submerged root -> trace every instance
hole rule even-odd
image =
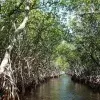
[[[16,86],[14,77],[12,71],[10,64],[8,67],[9,70],[4,71],[0,76],[1,76],[0,81],[0,87],[1,85],[0,90],[2,91],[0,91],[2,95],[1,96],[2,100],[15,100],[15,98],[18,100],[19,98],[17,92],[18,91],[17,86]]]

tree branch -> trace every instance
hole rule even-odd
[[[6,52],[4,58],[1,63],[0,68],[0,74],[2,74],[5,70],[5,69],[9,64],[10,55],[11,51],[12,50],[14,45],[16,42],[15,36],[14,39],[13,39],[11,44],[7,47]],[[28,0],[26,0],[25,14],[25,17],[23,21],[17,29],[15,30],[14,35],[14,36],[19,33],[24,29],[26,24],[28,20],[28,16],[30,9],[30,1]]]
[[[93,12],[89,12],[77,13],[74,15],[81,15],[79,16],[87,15],[98,14],[100,14],[100,12],[98,10],[97,12],[95,11]]]

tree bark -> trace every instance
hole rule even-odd
[[[11,62],[10,58],[11,52],[16,42],[17,42],[16,37],[17,36],[19,36],[24,29],[28,20],[28,17],[30,9],[30,0],[26,0],[25,15],[25,17],[23,21],[18,28],[16,28],[14,33],[14,37],[11,44],[6,48],[6,51],[3,59],[0,66],[0,77],[6,79],[5,81],[7,85],[8,84],[9,85],[5,87],[8,88],[10,88],[10,93],[9,95],[11,95],[11,98],[14,98],[16,93],[15,94],[16,89],[15,91],[16,88],[15,85],[16,87],[13,75],[12,67],[11,66]],[[3,83],[2,85],[4,85]],[[10,83],[10,87],[9,86]]]

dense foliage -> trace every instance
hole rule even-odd
[[[39,84],[39,82],[44,80],[44,78],[51,77],[57,75],[59,75],[61,69],[62,70],[70,69],[71,71],[79,76],[85,76],[83,75],[89,76],[93,75],[97,76],[100,74],[99,70],[100,64],[100,37],[100,33],[99,35],[100,29],[100,14],[99,10],[100,10],[99,4],[100,6],[100,1],[98,0],[30,0],[29,5],[27,0],[1,0],[0,3],[0,62],[2,62],[5,52],[9,54],[8,63],[7,65],[2,67],[1,63],[0,70],[0,75],[2,71],[1,69],[5,70],[4,71],[3,74],[3,82],[0,83],[3,88],[6,89],[9,87],[13,86],[15,87],[14,83],[15,84],[20,88],[21,88],[22,92],[25,92],[25,88],[29,86],[31,84],[35,84],[35,85]],[[24,17],[27,17],[28,14],[28,18],[29,17],[27,22],[24,22]],[[12,50],[8,49],[9,45],[12,45]],[[26,5],[28,5],[30,9],[28,13],[28,11]],[[19,26],[23,25],[24,27],[21,29]],[[1,76],[1,81],[2,79],[2,75]],[[13,93],[13,91],[10,92]]]
[[[25,10],[25,5],[29,5],[27,0],[17,0],[19,1],[13,0],[8,0],[6,1],[1,1],[0,25],[0,54],[1,62],[3,59],[3,62],[0,67],[1,67],[0,71],[1,75],[3,74],[3,79],[1,76],[1,90],[3,87],[4,91],[6,88],[9,94],[10,93],[8,97],[13,97],[13,99],[16,95],[16,91],[15,91],[17,87],[21,90],[24,94],[26,88],[28,88],[31,86],[35,87],[36,86],[42,81],[44,81],[46,77],[47,78],[58,76],[60,71],[59,69],[60,68],[55,65],[54,60],[54,55],[56,47],[57,47],[62,40],[63,34],[63,30],[62,26],[61,26],[58,18],[51,12],[51,13],[44,10],[43,11],[43,7],[46,5],[36,0],[32,0],[30,4],[30,9],[29,14],[28,14],[28,10]],[[29,16],[28,22],[26,24],[26,19],[24,19],[24,15],[26,17]],[[9,49],[9,47],[11,47],[14,49]],[[16,87],[15,84],[18,86]],[[18,30],[18,32],[15,31]],[[18,27],[21,26],[23,27]],[[4,56],[5,53],[5,58]],[[3,69],[3,73],[2,72]]]

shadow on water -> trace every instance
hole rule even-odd
[[[43,84],[34,91],[34,94],[33,92],[31,93],[27,93],[27,96],[26,94],[23,100],[100,100],[100,94],[98,93],[94,93],[89,89],[85,86],[81,84],[75,83],[72,81],[71,82],[70,76],[66,75],[61,76],[60,78],[52,79],[46,83]]]

